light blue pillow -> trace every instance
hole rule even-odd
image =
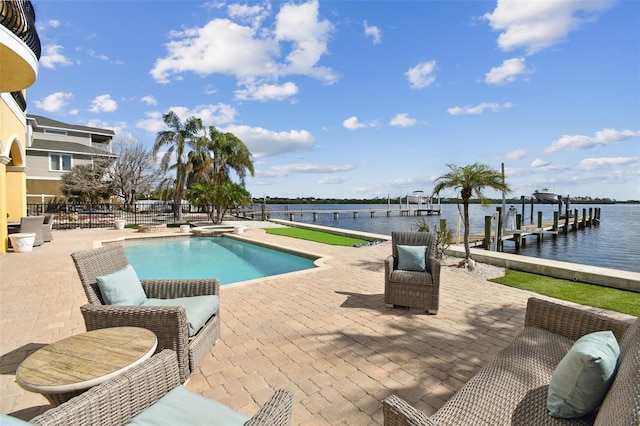
[[[588,414],[600,405],[606,394],[614,378],[620,353],[620,349],[614,334],[610,331],[601,331],[586,335],[577,340],[557,366],[553,373],[549,387],[547,401],[547,408],[550,415],[554,417],[565,418],[579,417]]]
[[[137,416],[132,419],[128,425],[135,425],[146,426],[151,425],[158,426],[171,425],[211,425],[240,426],[245,424],[251,418],[232,409],[221,403],[190,391],[182,386],[178,386],[169,392],[157,402]]]
[[[3,414],[0,414],[0,425],[5,426],[18,426],[31,425],[31,423],[25,421],[18,418]]]
[[[216,295],[205,295],[201,296],[197,296],[169,299],[159,299],[151,298],[146,300],[142,305],[145,306],[183,306],[186,311],[188,326],[188,332],[189,336],[195,336],[204,325],[219,309],[219,297]]]
[[[398,269],[410,271],[418,271],[422,272],[426,271],[426,263],[425,259],[426,251],[426,246],[397,245],[398,255]]]
[[[143,289],[140,281],[135,271],[131,265],[127,265],[126,267],[116,272],[103,276],[97,277],[97,283],[105,303],[113,305],[140,305],[146,301],[147,297]]]

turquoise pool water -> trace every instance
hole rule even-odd
[[[219,278],[221,285],[313,268],[314,260],[224,237],[185,237],[135,241],[126,242],[125,247],[127,257],[141,279],[176,278]]]

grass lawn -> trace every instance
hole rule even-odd
[[[570,281],[508,269],[504,277],[492,279],[490,281],[517,288],[527,290],[551,297],[594,307],[640,316],[640,293],[616,289],[602,286]]]
[[[369,242],[367,240],[342,236],[334,234],[318,231],[292,227],[285,228],[267,228],[266,231],[268,234],[285,236],[333,245],[346,246],[352,246],[355,244],[365,244]]]

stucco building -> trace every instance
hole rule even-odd
[[[26,214],[26,149],[27,143],[26,126],[26,89],[36,81],[41,50],[40,41],[35,26],[35,12],[30,1],[20,0],[0,0],[0,7],[0,253],[6,252],[8,246],[7,223],[17,221]]]

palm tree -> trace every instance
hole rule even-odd
[[[161,165],[163,169],[174,168],[176,171],[176,177],[174,189],[174,211],[178,222],[182,221],[182,201],[184,189],[190,166],[188,162],[185,162],[185,150],[188,148],[193,148],[197,147],[202,136],[198,134],[204,129],[200,118],[190,117],[183,124],[179,117],[172,111],[163,115],[163,120],[170,130],[158,132],[153,150],[155,156],[163,146],[169,146],[163,157]],[[176,163],[169,167],[174,151],[176,158]]]
[[[465,256],[467,261],[471,258],[469,244],[469,201],[474,194],[479,198],[483,206],[487,206],[488,200],[483,196],[483,191],[486,187],[502,192],[507,193],[511,192],[511,188],[505,182],[502,173],[485,164],[476,163],[462,167],[451,164],[446,165],[451,170],[436,179],[436,184],[433,190],[434,194],[438,194],[443,190],[447,188],[453,188],[460,193],[456,195],[458,202],[458,209],[460,209],[459,200],[462,199],[463,208],[464,236]]]
[[[213,199],[214,207],[217,212],[217,221],[221,220],[220,213],[227,210],[231,205],[243,205],[246,201],[246,191],[238,191],[244,188],[246,174],[253,176],[255,172],[251,153],[245,144],[233,134],[220,132],[214,126],[210,126],[208,138],[201,138],[198,142],[197,148],[189,153],[189,160],[191,167],[191,172],[188,178],[189,187],[196,182],[206,183],[216,189],[216,195]],[[240,184],[228,185],[232,183],[231,170],[240,178]],[[238,198],[235,203],[228,199],[231,195]]]

